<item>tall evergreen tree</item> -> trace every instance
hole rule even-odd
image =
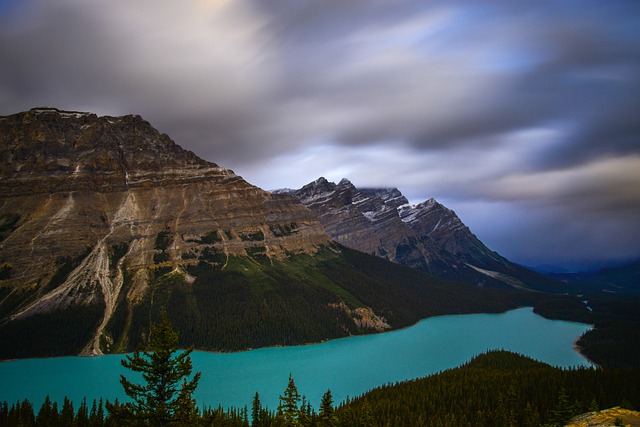
[[[22,403],[19,408],[19,416],[20,422],[18,425],[21,427],[31,427],[36,425],[36,421],[33,406],[27,399],[24,399]]]
[[[96,399],[93,399],[92,405],[89,414],[89,426],[92,427],[99,427],[102,425],[103,419],[99,420],[98,419],[98,414],[97,403]]]
[[[252,413],[251,411],[252,419],[252,427],[260,427],[261,425],[261,418],[262,406],[260,401],[259,394],[260,393],[256,392],[252,402]]]
[[[557,401],[555,408],[551,411],[552,415],[551,420],[553,424],[561,426],[565,424],[574,415],[574,410],[572,406],[569,402],[569,399],[565,388],[561,386],[559,393]]]
[[[288,384],[284,394],[279,397],[280,401],[278,409],[278,417],[282,420],[282,425],[287,427],[300,426],[300,411],[299,406],[300,396],[291,374],[290,373]]]
[[[332,427],[337,425],[337,417],[336,417],[333,405],[333,397],[329,388],[322,397],[320,406],[319,410],[318,421],[318,425],[321,427]]]
[[[72,426],[74,421],[75,416],[75,412],[73,404],[65,395],[60,413],[60,417],[59,420],[61,425]]]
[[[363,427],[375,427],[375,419],[372,408],[367,399],[364,399],[360,411],[359,425]]]
[[[51,426],[55,425],[53,422],[52,407],[52,403],[50,399],[49,395],[47,395],[44,400],[44,401],[39,410],[36,417],[36,424],[39,426]],[[4,425],[1,423],[0,421],[0,425]]]
[[[177,355],[178,336],[172,327],[164,311],[161,322],[150,331],[149,351],[142,352],[137,351],[131,356],[127,356],[121,362],[124,367],[142,374],[144,384],[136,384],[131,382],[122,374],[120,380],[125,392],[133,401],[122,404],[113,404],[107,403],[107,408],[114,418],[126,422],[134,422],[141,425],[162,426],[178,425],[191,423],[196,413],[196,405],[192,395],[198,384],[200,373],[196,373],[191,380],[187,380],[192,371],[191,354],[193,347]]]
[[[86,397],[84,397],[79,407],[75,416],[75,420],[74,425],[76,427],[89,427],[89,411],[86,400]]]
[[[9,409],[8,404],[5,400],[4,402],[0,403],[0,425],[8,425],[8,421]]]

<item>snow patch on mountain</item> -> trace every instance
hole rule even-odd
[[[494,271],[483,269],[468,263],[466,263],[467,266],[487,276],[491,277],[495,279],[503,282],[508,285],[518,289],[527,290],[531,290],[524,283],[517,279],[506,274]]]

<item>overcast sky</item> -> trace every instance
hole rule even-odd
[[[570,265],[640,257],[640,3],[636,1],[459,1],[231,0],[227,1],[91,0],[0,0],[0,114],[7,115],[39,106],[94,112],[100,115],[139,114],[184,147],[266,189],[297,188],[322,176],[336,182],[345,176],[357,186],[397,187],[414,203],[433,197],[453,209],[485,244],[514,261],[531,265],[547,263]]]

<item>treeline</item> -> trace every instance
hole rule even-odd
[[[600,295],[590,297],[588,302],[594,313],[594,329],[585,333],[578,342],[583,354],[601,366],[629,366],[640,367],[640,297],[630,295],[620,296],[600,294]]]
[[[372,332],[357,326],[351,317],[335,303],[343,302],[350,308],[369,307],[395,328],[406,327],[424,318],[437,315],[504,311],[525,305],[533,305],[540,297],[534,293],[494,289],[483,289],[438,279],[425,273],[336,245],[322,248],[314,255],[292,254],[285,260],[269,259],[258,251],[251,256],[227,256],[208,249],[197,255],[197,263],[183,267],[194,280],[187,281],[184,274],[173,271],[163,275],[158,270],[147,294],[134,305],[122,297],[107,328],[114,344],[110,351],[130,352],[147,336],[151,323],[158,319],[162,307],[166,308],[171,322],[180,333],[180,345],[186,347],[193,345],[199,349],[227,351],[278,345],[295,345]],[[120,295],[126,295],[129,288],[126,282]]]
[[[510,352],[495,351],[478,356],[463,366],[421,379],[384,386],[334,407],[330,391],[325,394],[316,411],[298,391],[292,378],[280,398],[280,406],[275,410],[262,407],[258,393],[244,408],[201,408],[189,424],[194,426],[263,427],[297,426],[318,427],[331,426],[336,427],[497,426],[561,426],[573,415],[619,405],[631,409],[640,409],[640,368],[593,368],[559,369]],[[60,407],[47,398],[37,412],[28,401],[0,404],[0,426],[46,426],[97,427],[122,425],[105,410],[101,400],[90,405],[84,400],[76,411],[67,398]]]
[[[585,333],[578,341],[581,353],[600,366],[611,367],[640,367],[640,296],[633,294],[618,295],[599,292],[591,292],[581,295],[581,301],[574,297],[564,296],[549,297],[534,306],[534,312],[548,318],[581,322],[595,325],[593,329]]]
[[[597,409],[621,405],[630,409],[640,408],[640,368],[615,368],[597,369],[584,367],[566,370],[553,367],[510,352],[498,351],[478,356],[463,366],[421,379],[378,388],[342,405],[336,412],[344,425],[366,425],[357,420],[375,419],[374,426],[414,427],[425,426],[517,426],[564,425],[572,416]]]

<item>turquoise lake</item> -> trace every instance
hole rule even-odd
[[[336,404],[348,396],[355,397],[370,389],[384,384],[421,377],[463,364],[477,354],[493,349],[511,350],[558,367],[589,366],[589,362],[574,349],[574,342],[591,326],[577,323],[547,320],[533,313],[532,308],[522,308],[501,314],[481,314],[442,316],[426,319],[407,329],[373,335],[350,337],[307,346],[267,348],[235,353],[193,352],[192,356],[194,371],[202,371],[202,377],[195,395],[199,406],[249,407],[256,390],[260,395],[262,403],[275,411],[279,395],[283,393],[291,372],[301,394],[317,409],[323,393],[330,387]],[[61,402],[65,394],[77,404],[86,396],[90,404],[92,399],[101,397],[111,400],[124,397],[119,381],[120,373],[133,380],[131,373],[120,366],[121,354],[96,357],[68,357],[0,362],[0,401],[14,402],[27,397],[38,409],[47,393],[55,401]]]

